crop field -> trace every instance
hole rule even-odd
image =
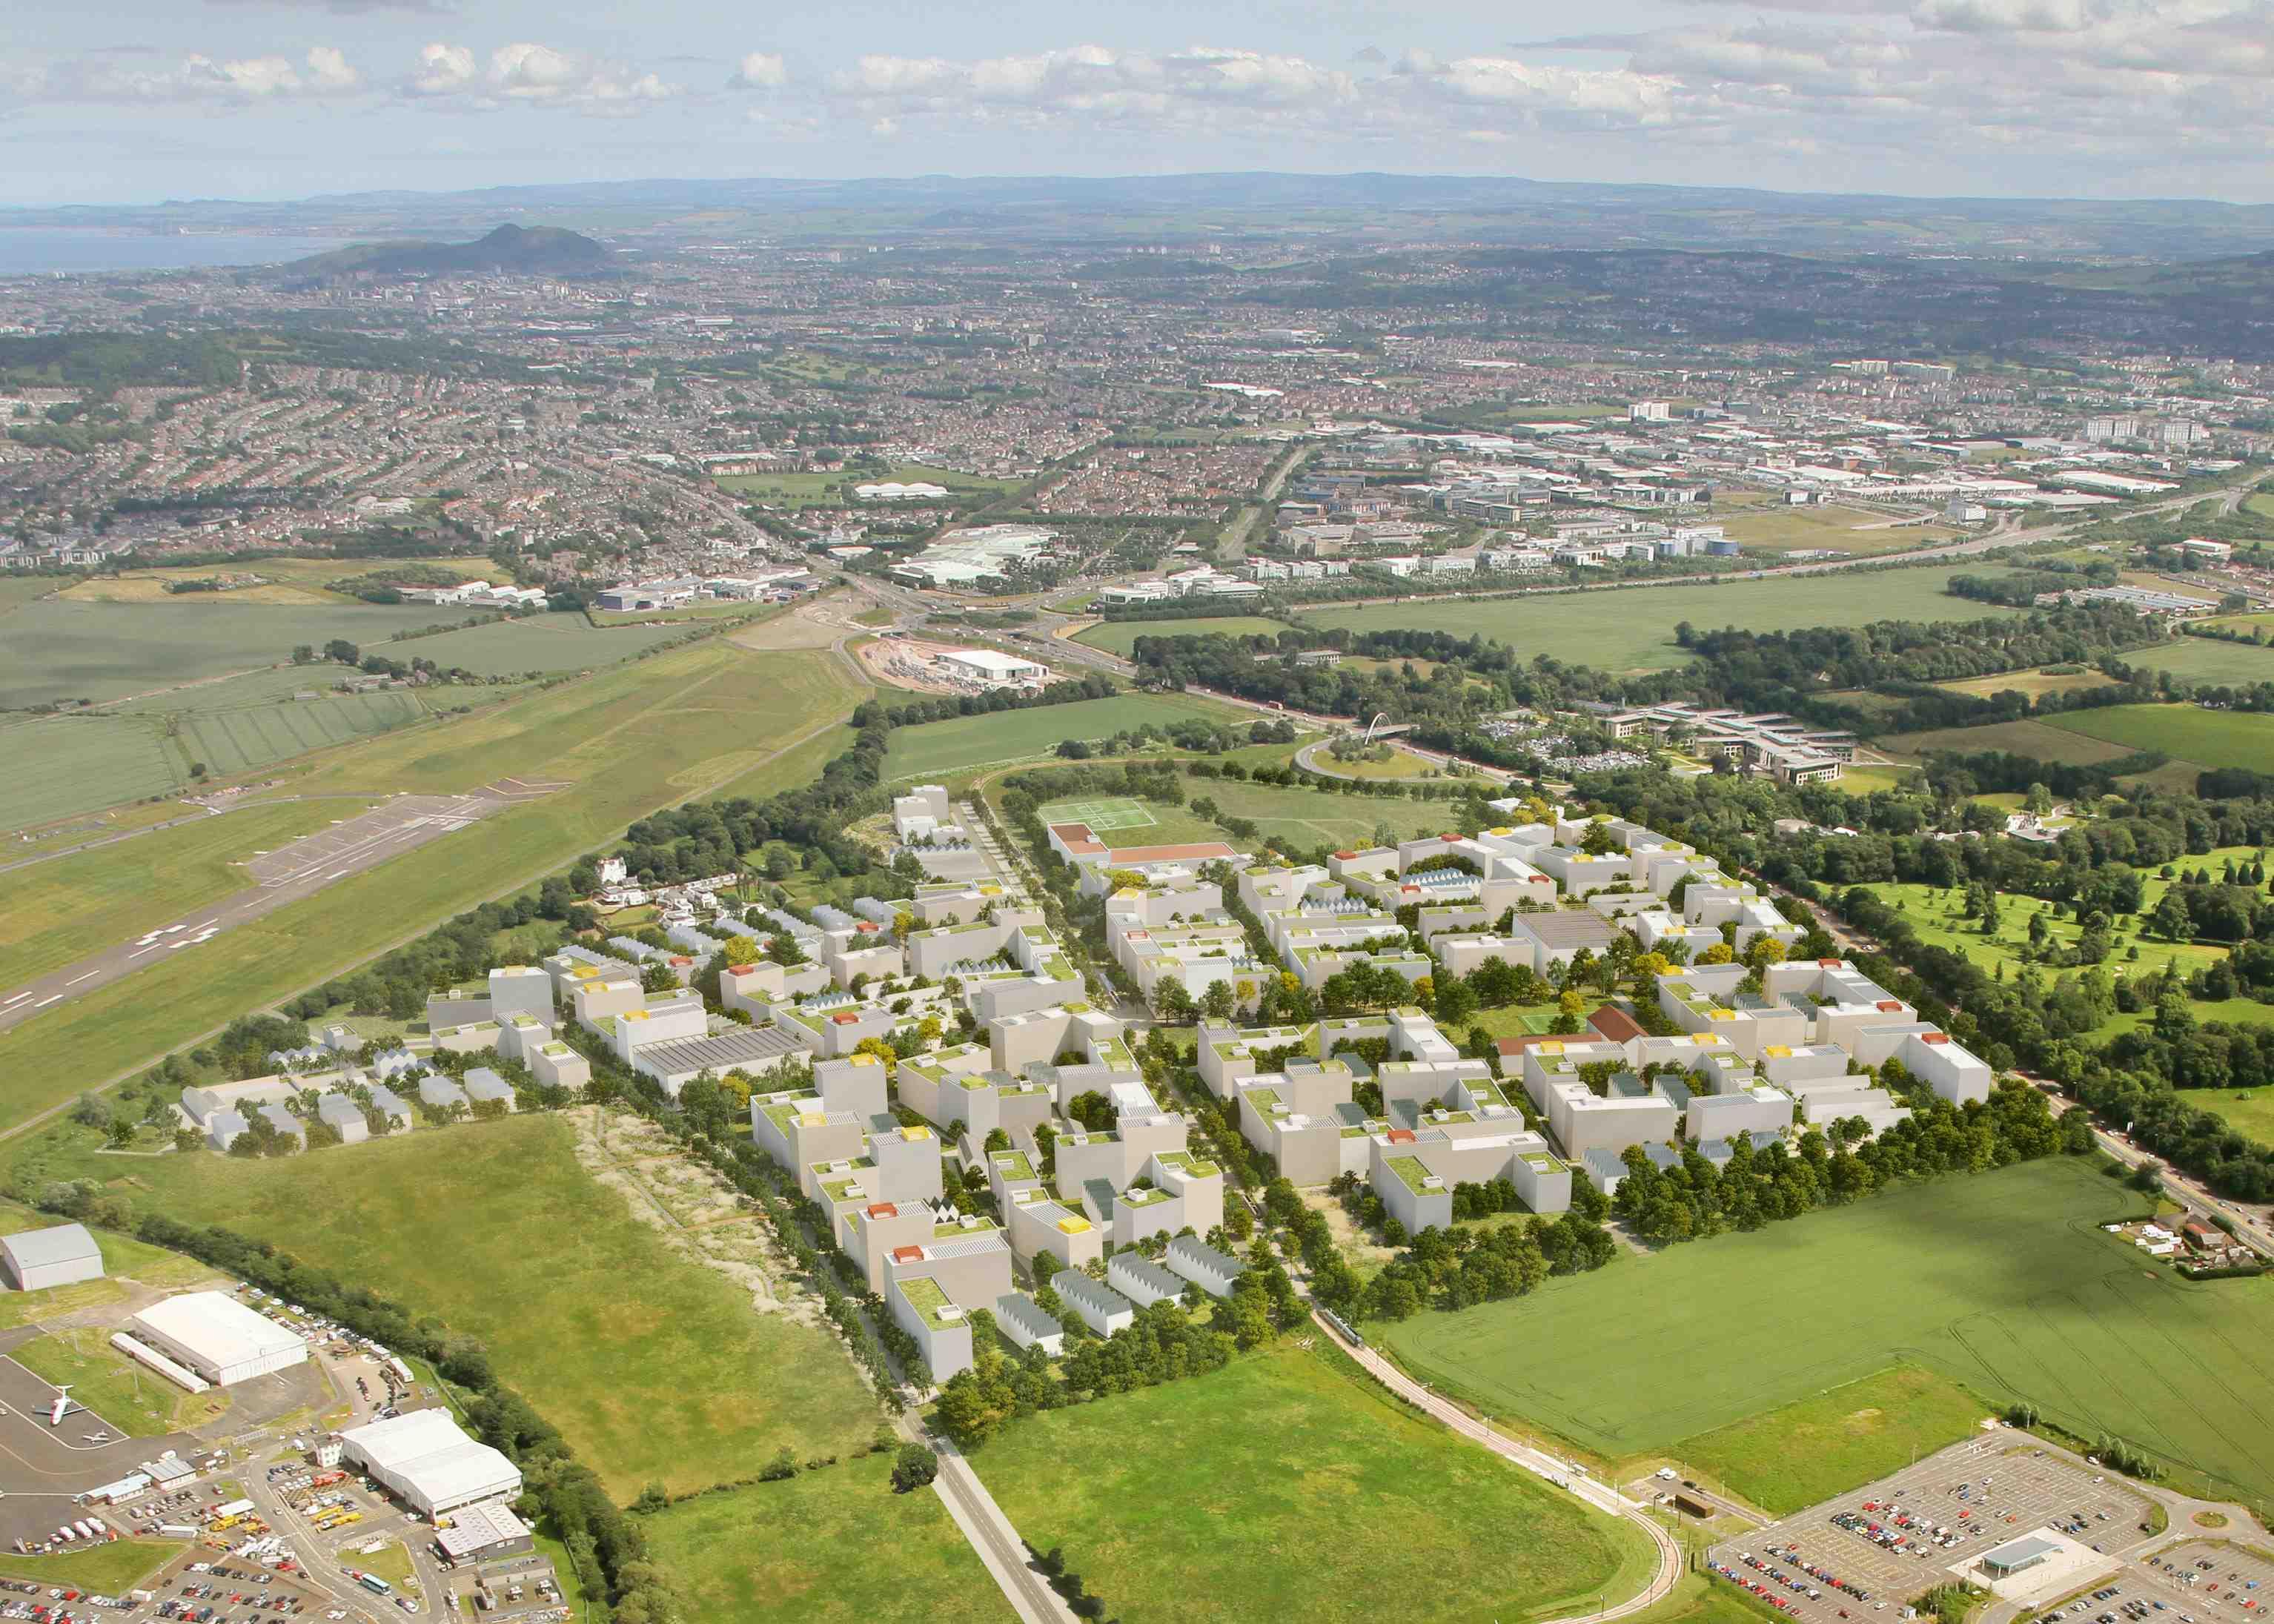
[[[678,1492],[744,1476],[785,1444],[801,1455],[843,1451],[870,1437],[882,1411],[830,1333],[779,1313],[760,1313],[725,1276],[683,1258],[576,1160],[571,1122],[551,1113],[421,1130],[393,1139],[260,1162],[200,1154],[149,1159],[125,1174],[118,1162],[88,1153],[94,1136],[73,1128],[50,1141],[55,1164],[111,1184],[139,1209],[229,1226],[482,1339],[501,1380],[533,1400],[621,1501],[651,1480]]]
[[[1131,655],[1135,641],[1141,636],[1164,637],[1223,635],[1275,635],[1290,628],[1283,622],[1256,616],[1235,615],[1137,620],[1103,621],[1085,629],[1072,639],[1126,658]]]
[[[1683,1442],[1680,1460],[1685,1470],[1709,1472],[1717,1483],[1779,1516],[1803,1509],[1881,1475],[1908,1450],[1921,1458],[1969,1434],[1985,1412],[1983,1403],[1945,1378],[1920,1365],[1903,1364]]]
[[[0,827],[20,828],[150,796],[173,793],[184,786],[188,775],[178,753],[155,728],[100,715],[49,717],[0,724],[0,751],[11,763],[35,763],[35,771],[11,774],[0,786]]]
[[[713,639],[438,725],[383,736],[336,752],[294,781],[295,793],[461,793],[512,774],[576,786],[485,819],[478,840],[445,838],[333,883],[315,895],[226,932],[200,947],[0,1034],[0,1125],[4,1125],[312,983],[487,898],[529,884],[582,853],[620,838],[629,823],[683,798],[714,793],[768,794],[810,778],[845,737],[844,716],[869,691],[825,653],[754,653]]]
[[[491,677],[594,669],[629,658],[656,643],[687,635],[687,626],[674,624],[596,627],[582,613],[555,613],[523,617],[388,644],[375,650],[403,662],[421,657],[445,669],[459,667]]]
[[[881,1455],[681,1504],[644,1522],[655,1557],[678,1580],[695,1619],[740,1624],[992,1624],[1007,1612],[1002,1594],[931,1488],[895,1494],[889,1485],[892,1455]]]
[[[2122,657],[2127,664],[2140,668],[2167,672],[2191,683],[2220,686],[2245,686],[2274,680],[2274,647],[2233,643],[2206,637],[2188,637],[2172,644],[2130,652]]]
[[[1716,516],[1725,525],[1728,535],[1748,548],[1787,551],[1828,550],[1858,555],[1903,551],[1946,540],[1957,533],[1954,527],[1926,523],[1891,524],[1888,515],[1833,503],[1820,507],[1766,506]]]
[[[249,857],[367,808],[354,801],[322,801],[247,806],[83,853],[56,858],[10,874],[0,898],[0,987],[11,988],[155,927],[206,902],[245,889],[253,883],[243,864]]]
[[[1931,621],[1969,621],[2017,612],[1951,596],[1941,589],[1953,570],[1923,567],[1860,574],[1840,572],[1658,587],[1631,587],[1571,592],[1540,592],[1492,599],[1440,599],[1320,609],[1305,616],[1306,623],[1366,631],[1403,627],[1487,636],[1509,643],[1526,660],[1544,653],[1560,661],[1615,672],[1660,670],[1680,665],[1689,658],[1674,641],[1674,627],[1685,620],[1702,631],[1734,627],[1766,632],[1811,627],[1852,627],[1890,619]]]
[[[1750,1233],[1721,1236],[1550,1284],[1529,1297],[1383,1327],[1380,1335],[1412,1370],[1497,1414],[1521,1414],[1586,1449],[1614,1459],[1684,1452],[1687,1441],[1908,1359],[1959,1383],[1992,1406],[2023,1398],[2072,1433],[2120,1436],[2232,1493],[2263,1500],[2274,1486],[2274,1280],[2192,1283],[2142,1266],[2137,1251],[2094,1227],[2140,1211],[2139,1198],[2084,1162],[2061,1158],[1906,1187]]]
[[[399,629],[431,624],[443,616],[432,606],[290,606],[177,601],[148,604],[81,603],[49,597],[21,605],[7,615],[7,636],[0,642],[0,707],[15,709],[79,698],[101,702],[169,686],[288,661],[296,644],[322,645],[336,637],[376,646]]]
[[[1917,759],[1935,750],[1971,754],[1992,751],[2007,752],[2067,765],[2085,766],[2118,759],[2133,753],[2133,748],[2085,736],[2050,719],[2028,718],[1974,727],[1939,729],[1889,735],[1877,741],[1881,748],[1893,756]]]
[[[1934,686],[1952,691],[1985,699],[2001,692],[2018,691],[2035,700],[2049,694],[2059,694],[2107,686],[2114,680],[2098,671],[2089,668],[2079,672],[2056,673],[2039,671],[2014,672],[1969,679],[1946,680]]]
[[[1133,1620],[1517,1620],[1585,1611],[1600,1590],[1638,1587],[1652,1559],[1638,1537],[1393,1402],[1323,1340],[1307,1350],[1291,1346],[1235,1362],[1223,1372],[1019,1420],[974,1462],[1023,1538],[1042,1550],[1058,1545],[1113,1615]]]
[[[1193,718],[1224,725],[1251,718],[1217,703],[1175,695],[1133,694],[941,721],[893,730],[884,771],[890,780],[930,780],[1049,755],[1065,739],[1096,740],[1148,724],[1160,727]]]
[[[2160,749],[2178,759],[2208,767],[2248,767],[2263,771],[2274,766],[2274,716],[2252,712],[2210,710],[2190,705],[2124,705],[2072,713],[2060,718],[2063,729],[2127,749]]]

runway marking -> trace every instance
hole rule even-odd
[[[100,971],[90,971],[66,982],[66,986],[74,986],[94,978]]]
[[[0,1007],[4,1007],[16,1004],[32,996],[28,990],[13,996],[0,1004]]]
[[[35,1010],[44,1008],[61,1000],[62,995],[54,995],[31,1006]]]

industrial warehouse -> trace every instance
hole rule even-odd
[[[139,1312],[128,1323],[133,1336],[214,1386],[225,1387],[305,1362],[309,1355],[305,1339],[219,1291],[204,1291],[174,1296]]]
[[[384,1418],[341,1433],[346,1459],[392,1493],[431,1519],[479,1502],[516,1495],[523,1482],[518,1470],[500,1451],[465,1436],[447,1409],[429,1409]]]
[[[19,1291],[32,1291],[102,1278],[105,1272],[101,1251],[93,1235],[81,1224],[71,1223],[0,1237],[0,1269],[4,1269],[7,1283]]]

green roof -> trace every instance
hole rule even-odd
[[[1204,1178],[1218,1175],[1221,1169],[1212,1161],[1187,1151],[1160,1154],[1156,1159],[1165,1167],[1175,1169],[1191,1177]]]
[[[1411,1156],[1399,1156],[1387,1159],[1386,1165],[1411,1191],[1417,1194],[1435,1192],[1426,1192],[1423,1181],[1429,1177],[1428,1170],[1418,1158]]]
[[[1024,1151],[1014,1150],[995,1153],[990,1159],[992,1168],[1007,1179],[1020,1180],[1035,1178],[1037,1175],[1029,1158]]]
[[[960,1313],[953,1319],[942,1318],[941,1311],[954,1307],[943,1289],[930,1276],[910,1276],[898,1281],[899,1289],[931,1330],[953,1329],[967,1323]]]

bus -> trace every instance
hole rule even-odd
[[[358,1575],[358,1582],[367,1590],[377,1595],[383,1597],[392,1594],[391,1586],[385,1581],[373,1574],[364,1572]]]

